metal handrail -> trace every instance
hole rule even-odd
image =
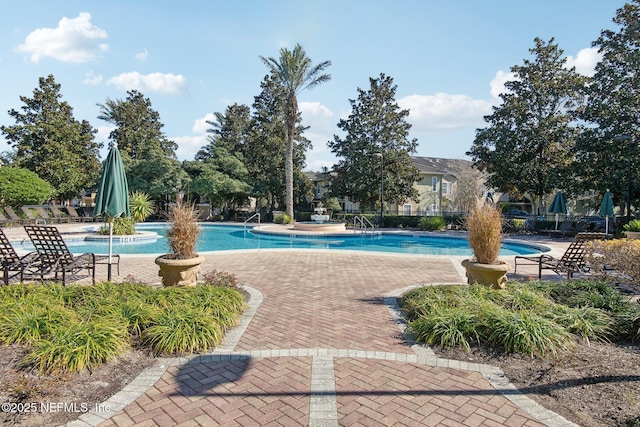
[[[374,227],[372,223],[364,216],[359,216],[355,215],[353,219],[354,228],[354,232],[356,232],[358,227],[357,226],[359,222],[360,226],[360,229],[364,229],[363,234],[367,232],[368,227],[371,227],[371,231],[373,234],[374,230]]]
[[[246,233],[247,223],[250,221],[254,218],[257,217],[258,219],[258,226],[260,226],[260,213],[256,213],[252,215],[244,221],[244,230]]]

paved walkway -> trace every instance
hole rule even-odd
[[[71,426],[339,426],[498,426],[551,426],[574,425],[519,393],[497,367],[437,358],[428,347],[416,345],[403,333],[405,324],[395,299],[408,289],[421,284],[433,285],[464,282],[458,258],[366,253],[345,251],[283,250],[206,253],[203,271],[217,270],[233,272],[251,295],[250,308],[243,316],[241,325],[228,333],[224,345],[208,354],[185,358],[160,359],[119,393],[100,405],[104,410],[85,414]],[[157,269],[150,256],[123,256],[121,263],[122,276],[131,275],[140,281],[158,282]],[[553,251],[563,252],[561,243]]]

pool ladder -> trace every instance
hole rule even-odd
[[[364,216],[359,216],[355,215],[353,219],[354,232],[357,232],[359,228],[363,233],[367,232],[369,228],[371,229],[371,233],[374,233],[374,225]]]
[[[254,213],[254,214],[247,218],[244,222],[244,231],[246,234],[247,227],[247,223],[253,219],[253,218],[257,217],[258,226],[260,226],[260,213]]]

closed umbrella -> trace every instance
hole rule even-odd
[[[606,218],[605,225],[605,233],[608,234],[609,225],[608,218],[614,214],[613,207],[613,202],[611,194],[609,189],[607,189],[602,200],[599,213]]]
[[[94,209],[94,216],[105,216],[109,225],[109,244],[108,267],[108,280],[111,280],[113,227],[113,219],[119,217],[126,217],[130,216],[128,186],[125,171],[119,151],[116,144],[112,144],[107,157],[104,163],[96,199],[96,205]]]
[[[558,191],[555,196],[548,210],[549,213],[555,213],[556,231],[558,228],[558,218],[559,214],[566,215],[567,211],[565,201],[561,191]]]

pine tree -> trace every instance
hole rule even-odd
[[[0,129],[10,144],[15,149],[14,165],[32,171],[55,188],[55,196],[65,200],[70,199],[79,195],[94,184],[99,174],[100,166],[98,156],[101,145],[93,141],[96,132],[86,120],[80,122],[75,119],[70,105],[62,100],[61,85],[56,83],[53,74],[46,78],[40,77],[38,88],[34,90],[32,99],[22,95],[20,99],[24,104],[19,111],[13,109],[8,112],[17,124],[11,126],[2,126]]]

